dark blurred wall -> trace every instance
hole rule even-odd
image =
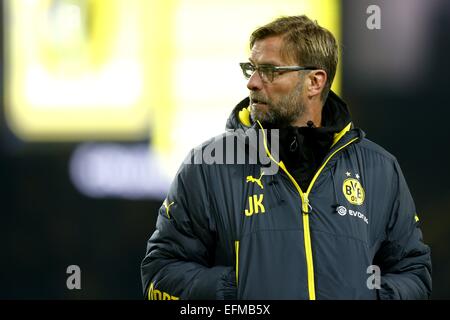
[[[98,299],[141,299],[141,290],[139,264],[144,254],[147,237],[155,224],[155,213],[160,204],[147,201],[132,201],[109,199],[94,200],[86,198],[78,193],[69,181],[68,167],[72,146],[39,146],[39,151],[29,146],[17,151],[14,155],[2,153],[0,165],[2,171],[1,196],[1,221],[0,225],[1,247],[0,298],[54,299],[67,298]],[[66,267],[75,264],[81,268],[81,290],[67,290],[66,285]]]
[[[349,104],[357,125],[364,129],[368,138],[378,143],[397,157],[407,180],[416,204],[418,214],[421,219],[425,242],[432,247],[433,273],[433,298],[450,298],[450,250],[447,245],[450,241],[450,170],[448,166],[450,162],[450,134],[448,124],[450,113],[448,97],[450,62],[450,2],[443,0],[423,1],[419,0],[367,1],[344,1],[343,38],[343,68],[344,72],[343,95]],[[378,4],[381,10],[381,30],[370,30],[364,26],[367,18],[366,8],[371,4]]]
[[[4,98],[3,74],[4,66],[4,35],[2,26],[0,34],[0,95],[1,99],[0,128],[0,299],[141,299],[140,263],[145,253],[146,242],[156,223],[156,213],[162,201],[131,201],[120,199],[94,199],[84,196],[77,191],[70,180],[69,173],[69,165],[72,154],[77,144],[47,143],[26,143],[16,138],[6,125],[3,102]],[[78,265],[81,270],[81,290],[67,290],[66,281],[69,276],[66,272],[68,265]],[[0,25],[3,25],[3,2],[0,3]]]

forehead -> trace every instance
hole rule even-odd
[[[286,59],[282,55],[283,40],[281,36],[271,36],[261,40],[257,40],[252,47],[251,52],[250,61],[257,64],[267,64],[282,65],[287,63]]]

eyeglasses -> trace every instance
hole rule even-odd
[[[306,70],[316,70],[319,68],[310,66],[306,67],[296,66],[280,66],[266,65],[264,64],[256,66],[249,62],[245,63],[239,63],[242,70],[243,74],[246,79],[250,79],[250,78],[256,70],[264,82],[272,82],[274,79],[276,73],[283,72],[295,71]]]

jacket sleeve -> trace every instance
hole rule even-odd
[[[215,266],[214,261],[216,232],[215,224],[208,200],[208,188],[205,176],[201,165],[191,164],[185,164],[180,169],[171,185],[168,196],[159,210],[155,231],[148,241],[146,255],[141,264],[141,274],[144,294],[145,298],[153,300],[168,299],[233,299],[236,291],[234,280],[235,275],[233,267],[227,266]]]
[[[395,196],[393,205],[386,232],[387,236],[383,242],[374,259],[374,263],[380,267],[381,271],[381,287],[378,291],[378,297],[383,300],[388,299],[429,299],[432,290],[431,269],[431,257],[430,248],[423,243],[422,234],[419,225],[414,203],[411,195],[401,170],[397,162],[395,161],[395,171],[396,177],[393,181],[394,185]]]

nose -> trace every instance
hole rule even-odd
[[[247,84],[247,88],[252,91],[258,91],[262,89],[263,87],[262,79],[261,78],[258,71],[255,71],[249,79]]]

